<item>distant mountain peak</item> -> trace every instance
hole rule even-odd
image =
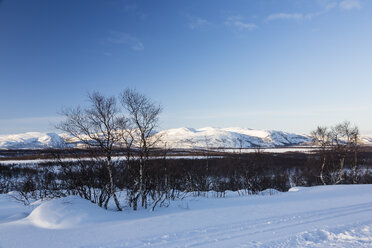
[[[162,142],[167,143],[168,147],[179,148],[203,148],[207,147],[212,148],[234,148],[269,147],[288,146],[299,145],[307,143],[310,141],[310,136],[287,133],[281,131],[265,130],[259,130],[248,128],[235,127],[227,128],[206,127],[195,129],[187,128],[180,128],[165,130],[157,134],[162,136]]]
[[[26,133],[7,135],[0,135],[0,148],[7,149],[27,149],[48,148],[55,148],[63,146],[65,143],[63,139],[59,135],[55,133],[28,132]]]

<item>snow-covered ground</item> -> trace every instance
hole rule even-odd
[[[227,198],[215,198],[211,192],[208,197],[190,197],[172,202],[168,208],[158,208],[153,212],[143,209],[136,212],[128,209],[122,212],[106,211],[87,201],[76,197],[70,197],[35,203],[31,206],[24,206],[7,195],[0,195],[0,247],[38,247],[146,247],[372,247],[372,185],[340,185],[338,186],[322,186],[307,188],[292,188],[290,192],[273,194],[273,190],[264,194],[252,196],[240,196],[233,192],[227,193]]]

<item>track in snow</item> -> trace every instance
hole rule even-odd
[[[291,239],[291,234],[302,233],[307,233],[310,225],[314,231],[319,227],[323,227],[333,220],[341,218],[347,223],[351,223],[361,225],[371,224],[371,222],[365,222],[365,218],[359,214],[368,214],[372,215],[372,203],[365,203],[336,208],[334,208],[312,212],[306,212],[284,215],[273,218],[263,218],[257,219],[252,222],[243,221],[239,222],[227,223],[223,225],[213,226],[173,233],[168,233],[155,237],[147,237],[140,240],[128,240],[127,244],[102,244],[96,247],[105,247],[109,248],[120,247],[155,247],[250,247],[263,247],[271,246],[275,247],[280,246],[286,247]],[[359,243],[360,247],[371,247],[372,243],[372,236],[369,242],[365,243]],[[254,241],[263,239],[263,237],[272,244],[264,245],[260,242]],[[346,228],[351,224],[343,226]]]

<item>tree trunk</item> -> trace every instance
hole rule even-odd
[[[143,193],[143,166],[144,160],[141,156],[140,161],[139,176],[140,177],[139,180],[139,193],[142,197]]]
[[[354,155],[354,159],[353,163],[354,161],[353,170],[354,173],[353,178],[353,183],[356,184],[358,183],[358,162],[357,155],[357,151],[355,148]]]
[[[322,182],[324,186],[325,185],[327,184],[325,183],[323,175],[326,162],[326,159],[324,154],[323,156],[323,160],[321,168],[320,176],[321,182]]]
[[[343,172],[345,157],[342,157],[340,160],[340,166],[338,174],[338,177],[335,183],[336,184],[337,184],[341,182],[342,182],[343,178]]]
[[[107,160],[106,166],[109,174],[110,186],[110,193],[114,200],[118,211],[122,211],[122,207],[121,209],[120,204],[116,196],[115,191],[114,183],[113,178],[111,166],[111,160],[109,157]]]

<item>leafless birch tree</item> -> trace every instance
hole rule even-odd
[[[359,130],[357,126],[352,126],[347,120],[330,128],[324,127],[319,127],[314,131],[311,134],[314,144],[318,146],[322,158],[322,162],[320,174],[320,179],[324,185],[328,182],[334,184],[342,183],[343,179],[346,158],[351,157],[352,163],[353,183],[357,183],[358,161],[359,137]],[[327,165],[327,164],[331,165],[332,163],[333,167],[328,176],[327,181],[324,175]],[[328,158],[333,161],[327,161]]]
[[[97,92],[95,92],[89,95],[89,100],[90,106],[83,108],[81,107],[65,109],[61,113],[66,119],[56,127],[73,138],[84,144],[87,148],[97,149],[100,155],[104,157],[104,161],[107,171],[109,179],[108,189],[109,195],[108,200],[113,197],[117,210],[122,211],[121,207],[116,195],[116,191],[114,181],[112,156],[114,147],[121,138],[119,135],[121,128],[120,122],[123,122],[124,117],[119,115],[119,110],[116,105],[116,101],[114,97],[106,97]],[[108,199],[104,205],[104,207],[107,208]],[[102,193],[106,190],[101,189]]]
[[[312,132],[311,131],[311,136],[315,145],[319,147],[319,150],[322,157],[322,163],[320,171],[320,179],[324,186],[325,184],[326,186],[326,182],[324,178],[324,171],[326,166],[327,158],[327,148],[328,150],[331,143],[331,137],[327,127],[322,127],[318,126],[316,130]]]
[[[135,145],[138,150],[139,162],[138,192],[133,200],[133,208],[137,210],[137,202],[140,197],[142,202],[142,207],[147,207],[147,195],[145,191],[144,178],[145,176],[146,164],[149,158],[149,152],[159,142],[161,137],[158,135],[154,135],[159,122],[159,116],[162,110],[162,108],[145,95],[140,93],[133,89],[125,89],[120,96],[121,103],[127,113],[132,125],[131,134],[136,140]]]

